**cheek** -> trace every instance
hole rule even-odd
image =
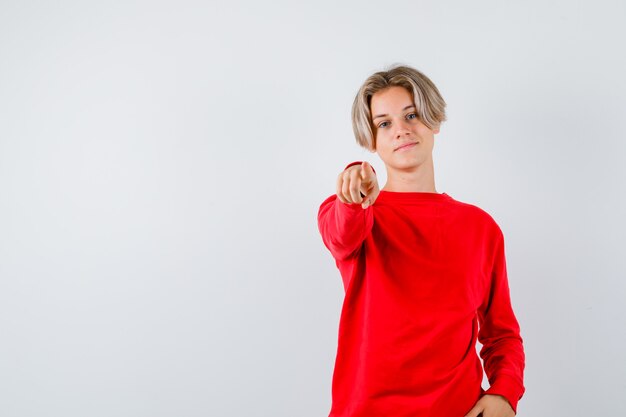
[[[389,135],[384,132],[382,132],[377,135],[377,142],[381,144],[381,146],[391,146],[392,139],[389,136]]]
[[[385,153],[389,153],[393,151],[393,144],[389,141],[383,138],[380,138],[378,143],[378,147],[380,151]]]

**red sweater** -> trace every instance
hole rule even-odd
[[[337,352],[332,384],[332,406],[329,417],[464,417],[484,393],[504,395],[515,411],[524,392],[523,377],[525,358],[519,326],[512,309],[507,278],[503,233],[491,216],[476,206],[460,202],[443,193],[381,191],[374,204],[365,209],[359,204],[344,204],[332,194],[320,205],[318,216],[318,226],[325,246],[330,250],[342,277],[345,294],[340,320]],[[483,346],[480,352],[491,388],[482,390],[483,367],[476,351],[477,338]]]

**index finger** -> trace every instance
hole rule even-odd
[[[375,171],[374,171],[372,166],[367,161],[363,161],[361,165],[361,178],[364,179],[371,179],[375,178]]]

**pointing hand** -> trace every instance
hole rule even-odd
[[[363,210],[374,203],[380,192],[376,175],[372,167],[368,162],[365,161],[360,164],[351,166],[346,169],[339,174],[336,188],[337,196],[342,202],[347,204],[356,203],[361,203]]]

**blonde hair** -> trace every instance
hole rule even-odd
[[[404,87],[412,96],[420,121],[433,130],[446,120],[445,108],[446,104],[436,86],[427,76],[415,69],[404,65],[395,65],[384,71],[379,71],[368,77],[359,90],[354,100],[352,108],[352,121],[353,129],[357,143],[361,146],[372,151],[376,149],[375,137],[373,130],[370,105],[372,96],[379,91],[395,86]]]

